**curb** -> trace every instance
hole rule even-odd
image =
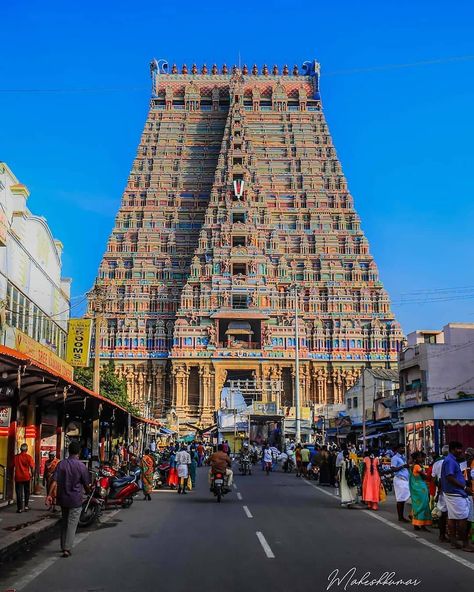
[[[44,518],[33,524],[9,533],[2,537],[0,545],[0,562],[2,562],[18,549],[35,539],[43,533],[55,527],[59,522],[61,518],[54,518]]]

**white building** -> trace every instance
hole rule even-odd
[[[366,421],[382,420],[391,417],[388,408],[384,418],[383,412],[379,408],[379,401],[393,399],[398,388],[398,370],[378,368],[364,368],[356,383],[349,389],[345,392],[345,403],[347,415],[351,418],[352,424],[361,424],[363,415],[363,397],[365,397],[365,409]]]
[[[407,441],[411,449],[439,449],[442,444],[452,439],[459,440],[466,446],[474,446],[474,323],[450,323],[441,330],[430,331],[424,330],[415,331],[407,336],[407,345],[400,354],[399,362],[400,380],[400,401],[402,405]]]
[[[450,323],[444,327],[442,331],[417,331],[410,333],[407,337],[407,345],[401,354],[399,363],[400,373],[400,389],[401,401],[405,407],[426,402],[440,402],[459,398],[459,393],[474,395],[474,323]]]
[[[70,280],[61,277],[61,267],[62,243],[53,237],[45,219],[32,214],[27,206],[29,192],[26,186],[21,184],[6,164],[0,161],[0,302],[1,322],[3,330],[2,345],[18,349],[18,335],[25,334],[41,344],[60,357],[64,358],[70,302]]]

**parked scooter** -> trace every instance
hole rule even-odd
[[[95,479],[91,488],[91,492],[83,505],[79,522],[79,526],[87,526],[99,518],[103,510],[109,508],[119,506],[123,508],[128,508],[132,505],[134,497],[139,492],[140,470],[138,467],[133,470],[132,474],[124,476],[119,476],[117,471],[111,467],[107,466],[103,466],[95,475]]]

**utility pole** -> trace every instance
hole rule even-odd
[[[363,447],[363,451],[365,451],[366,441],[366,412],[365,389],[365,366],[362,368],[361,379],[362,404],[362,429]]]
[[[93,289],[88,293],[92,306],[92,311],[94,315],[95,338],[94,357],[93,391],[99,393],[100,393],[100,355],[101,345],[100,341],[101,335],[101,328],[106,298],[106,288],[96,283]]]
[[[296,282],[294,286],[295,304],[295,308],[294,312],[295,320],[295,403],[296,407],[295,420],[295,438],[297,443],[301,441],[301,423],[300,392],[299,369],[299,325],[298,302],[298,290]]]

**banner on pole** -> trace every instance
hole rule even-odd
[[[68,325],[67,351],[66,358],[68,363],[75,367],[85,367],[89,366],[89,361],[92,327],[92,319],[70,319]]]

